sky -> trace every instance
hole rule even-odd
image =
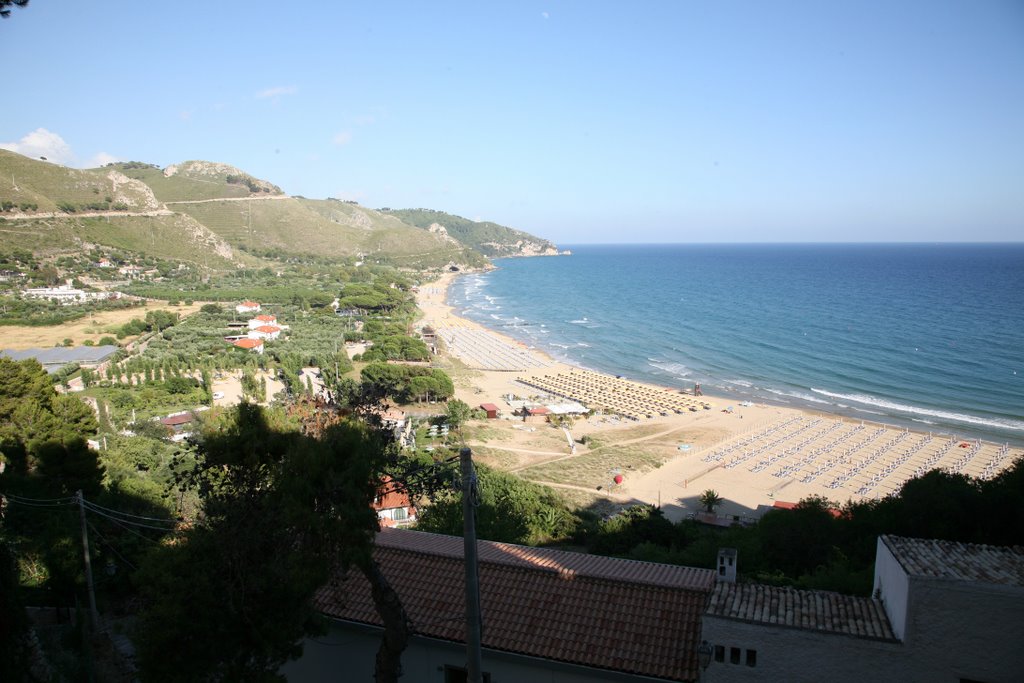
[[[375,2],[277,2],[222,0],[204,3],[33,0],[0,22],[0,59],[5,66],[0,147],[78,168],[131,159],[165,166],[193,158],[228,163],[298,196],[351,199],[371,208],[432,208],[522,229],[562,244],[634,242],[1024,241],[1024,4],[1018,0],[641,1]]]

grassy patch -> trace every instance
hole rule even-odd
[[[518,458],[513,454],[508,452],[483,446],[473,445],[473,460],[495,469],[506,470],[511,467],[515,466],[518,462]]]
[[[669,458],[639,446],[626,446],[613,449],[603,449],[545,464],[537,465],[520,470],[517,474],[529,480],[562,483],[594,488],[609,484],[616,469],[626,472],[644,472],[661,466]]]

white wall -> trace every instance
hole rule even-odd
[[[890,622],[893,632],[899,640],[903,640],[905,635],[909,594],[909,578],[890,550],[879,537],[876,542],[876,554],[873,589],[873,594],[881,599]]]
[[[838,683],[843,682],[928,680],[896,674],[903,662],[903,646],[898,643],[857,638],[849,636],[745,622],[704,615],[702,637],[711,644],[725,646],[724,662],[713,661],[702,676],[701,683],[741,683],[757,681],[776,681],[790,683]],[[740,649],[740,664],[730,664],[730,650],[733,646]],[[752,667],[746,665],[747,650],[756,650],[756,665]]]

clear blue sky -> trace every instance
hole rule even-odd
[[[955,241],[1024,239],[1024,4],[1018,0],[701,1],[617,2],[275,2],[220,0],[204,3],[35,0],[0,23],[4,89],[0,146],[80,166],[118,159],[167,165],[192,158],[226,162],[304,196],[355,199],[370,207],[429,207],[518,227],[562,243],[728,241]]]

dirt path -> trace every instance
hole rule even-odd
[[[216,198],[196,200],[184,200],[170,201],[162,202],[166,205],[189,204],[207,203],[225,201],[240,201],[263,200],[276,200],[291,199],[292,197],[288,195],[267,195],[265,196],[233,197]]]

